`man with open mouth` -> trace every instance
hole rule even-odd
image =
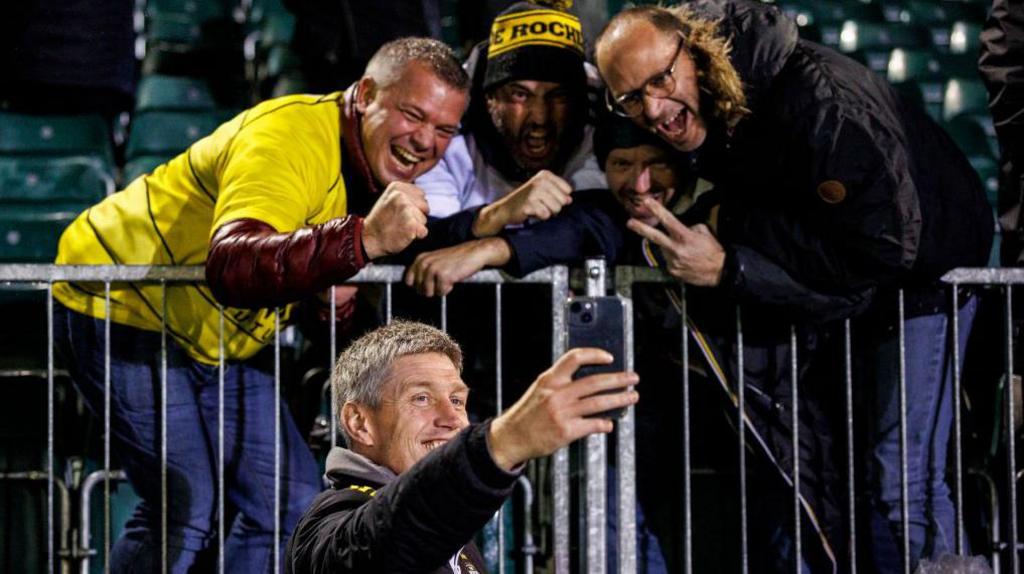
[[[438,165],[415,181],[425,191],[432,217],[444,218],[455,215],[469,221],[465,242],[452,247],[421,254],[406,274],[406,282],[428,296],[445,295],[456,282],[507,254],[507,245],[498,235],[505,229],[555,217],[571,200],[572,190],[604,187],[604,179],[592,153],[592,126],[588,125],[587,74],[582,30],[578,18],[568,11],[544,6],[541,1],[515,3],[493,20],[489,40],[476,47],[465,64],[472,78],[471,102],[461,130]]]
[[[595,42],[595,59],[607,86],[607,107],[687,155],[684,166],[713,184],[720,201],[716,228],[682,223],[656,200],[643,202],[656,221],[634,215],[627,226],[652,244],[666,271],[685,284],[708,288],[743,308],[745,385],[757,397],[746,404],[750,430],[768,438],[768,453],[791,485],[794,457],[800,456],[801,522],[786,512],[776,512],[774,531],[750,538],[755,562],[790,569],[794,560],[802,560],[809,571],[834,572],[846,558],[845,500],[839,500],[832,448],[837,418],[829,415],[828,390],[842,387],[841,363],[844,319],[852,318],[854,386],[861,394],[854,414],[868,423],[858,444],[866,477],[864,557],[854,571],[896,572],[916,569],[918,560],[955,552],[956,526],[946,472],[946,449],[952,422],[952,349],[963,350],[978,300],[964,293],[956,312],[939,277],[952,268],[986,265],[994,226],[979,178],[950,138],[926,113],[860,64],[828,48],[798,37],[796,25],[773,6],[744,0],[703,0],[671,8],[644,5],[617,13]],[[799,452],[791,451],[793,411],[789,371],[776,366],[799,361]],[[735,334],[722,336],[715,346],[721,365],[737,365]],[[781,542],[802,522],[804,534],[816,534],[796,558],[792,543]],[[900,472],[900,413],[906,414],[908,478]],[[959,313],[960,340],[952,340],[948,326],[953,312]],[[720,319],[722,325],[737,325],[735,314]],[[905,356],[896,332],[905,333]],[[904,523],[901,502],[909,506]]]
[[[235,524],[226,524],[225,559],[229,572],[263,572],[277,569],[275,531],[287,535],[321,486],[315,462],[287,409],[282,407],[281,469],[277,471],[266,461],[274,459],[275,400],[274,369],[264,349],[274,341],[278,322],[293,317],[293,302],[314,297],[355,274],[370,261],[402,250],[427,234],[427,201],[412,181],[442,158],[468,102],[468,77],[449,47],[432,39],[406,38],[384,45],[370,62],[364,75],[350,90],[324,95],[296,95],[265,101],[231,119],[179,155],[84,212],[65,230],[59,245],[57,264],[205,265],[207,283],[121,284],[58,283],[54,287],[57,348],[92,412],[102,415],[109,383],[112,448],[142,500],[111,552],[112,572],[155,572],[162,567],[160,520],[166,520],[167,572],[187,572],[216,537],[217,477],[222,476]],[[275,489],[275,476],[285,483],[279,515],[265,494]],[[232,407],[219,423],[217,388],[230,398]],[[166,461],[167,513],[160,514],[162,460]],[[165,459],[156,446],[161,432],[171,437]],[[225,461],[218,458],[218,424],[223,424]],[[226,366],[219,383],[218,364]]]

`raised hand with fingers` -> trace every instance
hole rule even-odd
[[[636,403],[639,398],[638,392],[626,388],[639,382],[637,374],[624,372],[595,374],[574,381],[571,376],[583,365],[612,363],[613,357],[604,350],[593,348],[577,348],[567,352],[549,369],[540,375],[521,398],[503,414],[492,422],[488,437],[492,455],[496,463],[507,470],[530,459],[548,455],[578,439],[591,434],[612,432],[613,424],[611,420],[592,416],[607,411],[627,407]],[[608,394],[604,391],[623,391]]]
[[[404,281],[408,286],[413,287],[421,294],[428,297],[447,295],[458,282],[489,266],[501,266],[508,262],[511,256],[510,246],[503,238],[492,237],[467,242],[455,246],[420,254],[406,271]]]
[[[496,234],[509,225],[524,223],[530,219],[546,220],[558,214],[564,206],[571,203],[572,187],[567,181],[547,170],[541,170],[521,186],[499,200],[484,207],[478,215],[472,230],[476,237],[488,237]]]
[[[404,249],[415,239],[421,239],[427,236],[427,218],[429,207],[423,191],[413,184],[402,182],[392,182],[378,199],[363,223],[363,248],[370,259],[398,253]]]
[[[685,283],[700,286],[715,286],[720,283],[725,261],[725,250],[708,227],[702,223],[689,228],[676,219],[674,215],[658,201],[647,197],[644,202],[644,207],[654,214],[664,231],[646,224],[632,217],[627,223],[628,228],[661,247],[666,263],[666,272]]]

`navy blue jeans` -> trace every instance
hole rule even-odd
[[[112,549],[111,570],[118,573],[160,572],[161,555],[160,334],[112,323],[110,339],[111,411],[111,449],[141,500]],[[218,499],[218,368],[195,362],[168,337],[166,403],[168,568],[171,573],[187,573],[200,552],[216,544]],[[274,520],[274,376],[252,362],[230,363],[225,370],[224,395],[224,473],[226,514],[235,516],[233,523],[225,525],[225,564],[228,572],[262,573],[272,571]],[[104,410],[104,322],[69,310],[58,304],[55,311],[56,348],[91,410],[102,418]],[[301,515],[322,487],[318,467],[282,402],[280,519],[280,558],[284,557],[284,544]]]
[[[946,477],[947,452],[953,419],[952,377],[953,373],[952,336],[949,318],[945,312],[908,319],[905,323],[907,431],[908,448],[907,473],[911,570],[916,570],[918,560],[955,552],[955,514]],[[866,449],[867,491],[870,507],[870,554],[877,572],[902,572],[902,548],[899,374],[899,333],[895,328],[854,352],[865,359],[858,379],[866,393],[865,412],[869,425]],[[959,311],[959,346],[961,362],[977,306],[977,298],[971,298]]]

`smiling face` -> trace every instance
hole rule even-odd
[[[644,199],[650,197],[665,206],[676,194],[677,178],[667,150],[648,144],[633,147],[612,149],[609,153],[605,165],[605,170],[608,187],[623,206],[631,217],[653,226],[658,224],[658,220],[643,204]]]
[[[468,389],[451,360],[442,353],[422,353],[402,356],[393,362],[383,383],[381,403],[374,409],[359,405],[365,421],[366,433],[355,433],[355,449],[377,463],[399,474],[403,473],[434,449],[448,441],[469,424],[466,409]]]
[[[452,137],[456,134],[460,120],[468,102],[468,93],[446,83],[423,64],[415,61],[409,63],[398,77],[387,85],[378,85],[368,76],[359,81],[355,108],[361,115],[362,146],[369,166],[376,180],[383,185],[396,181],[410,182],[433,167],[443,155]]]
[[[538,170],[550,167],[558,156],[570,117],[571,97],[569,91],[559,83],[524,80],[513,80],[498,87],[487,95],[487,107],[494,125],[518,165],[524,169]]]
[[[662,31],[643,19],[631,18],[619,22],[605,33],[597,47],[596,56],[598,67],[612,96],[616,97],[644,87],[646,83],[672,65],[672,59],[679,45],[679,35]],[[707,135],[705,123],[700,113],[697,71],[693,59],[684,48],[679,53],[672,76],[675,82],[674,90],[665,97],[643,96],[643,112],[632,119],[642,128],[655,131],[664,140],[678,150],[686,152],[696,149],[703,143]]]

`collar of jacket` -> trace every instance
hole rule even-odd
[[[325,476],[335,488],[347,488],[354,479],[361,486],[367,486],[378,488],[391,482],[397,475],[389,469],[375,463],[366,457],[346,448],[334,447],[329,451],[325,467]]]
[[[470,104],[464,118],[462,133],[471,134],[487,165],[494,167],[507,181],[515,183],[525,182],[539,170],[524,169],[519,165],[509,151],[506,143],[495,127],[487,106],[483,83],[486,70],[487,41],[475,46],[464,65],[471,78],[471,91]],[[555,174],[562,175],[565,166],[583,141],[589,106],[585,88],[578,94],[574,95],[572,104],[574,112],[567,124],[559,154],[547,169]]]
[[[362,146],[361,133],[361,116],[355,108],[356,94],[359,84],[354,84],[345,92],[341,112],[342,134],[341,148],[343,156],[342,171],[348,196],[349,205],[349,212],[362,213],[368,212],[369,208],[381,190],[371,171]],[[357,205],[361,202],[369,202],[365,206]],[[352,193],[358,189],[363,193]]]

